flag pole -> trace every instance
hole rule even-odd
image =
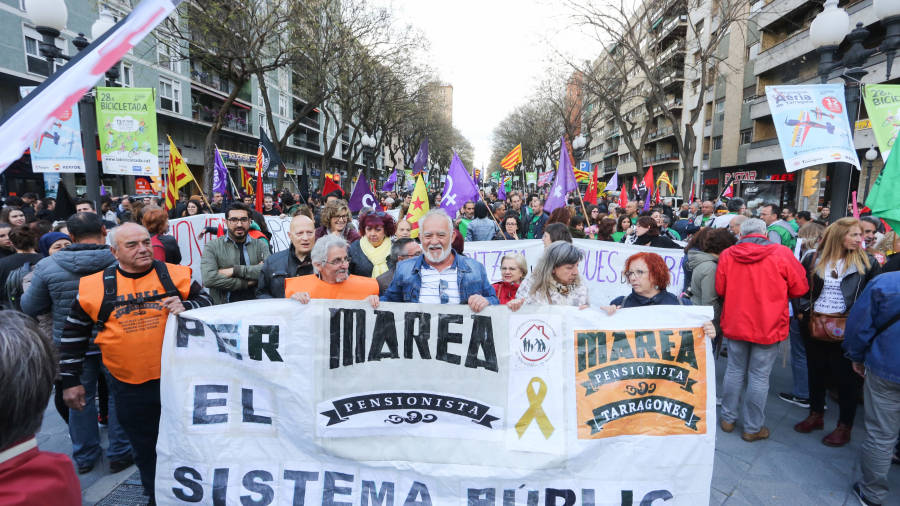
[[[197,180],[194,178],[192,173],[189,167],[185,164],[185,166],[191,175],[193,181],[197,187],[200,193],[202,199],[206,205],[210,210],[212,210],[211,206]]]
[[[501,226],[499,222],[492,212],[491,207],[484,198],[482,192],[480,188],[477,188],[478,194],[480,198],[485,204],[492,218],[498,226]],[[501,227],[501,233],[502,231],[502,225]]]

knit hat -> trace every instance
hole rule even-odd
[[[46,257],[50,255],[49,250],[54,243],[60,240],[67,240],[71,241],[70,237],[66,234],[59,232],[49,232],[40,237],[39,244],[39,252]]]

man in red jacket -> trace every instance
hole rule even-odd
[[[769,376],[777,356],[777,343],[787,338],[789,327],[788,300],[805,294],[809,289],[804,269],[787,247],[767,240],[765,222],[759,219],[749,219],[741,224],[741,241],[721,253],[716,274],[716,291],[723,299],[721,326],[727,348],[728,358],[723,384],[720,427],[726,432],[733,431],[739,410],[743,413],[743,439],[749,443],[769,437],[769,429],[763,425],[765,418],[764,410],[769,386]],[[745,379],[747,384],[746,392],[742,391]],[[744,405],[739,406],[742,396]]]

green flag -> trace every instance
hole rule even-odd
[[[863,95],[864,101],[871,121],[872,129],[884,159],[886,161],[900,129],[900,85],[882,85],[870,84],[864,86]]]
[[[866,205],[871,209],[874,216],[884,219],[893,229],[900,230],[900,201],[897,197],[900,193],[900,149],[891,151],[885,165],[872,187],[866,200]]]

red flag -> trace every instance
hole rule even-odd
[[[625,183],[624,181],[623,181],[619,197],[619,202],[618,200],[619,207],[624,209],[626,206],[628,201],[626,188]]]
[[[593,205],[597,205],[598,201],[597,188],[598,168],[598,164],[595,164],[592,177],[590,181],[584,197],[585,201],[590,203]]]
[[[256,177],[257,179],[256,184],[255,207],[256,211],[261,213],[263,209],[263,169],[262,171],[263,163],[263,149],[261,143],[258,147],[256,159]]]
[[[655,187],[653,176],[653,166],[651,165],[645,174],[643,182],[645,187],[647,191],[652,191]]]
[[[658,186],[656,189],[655,196],[655,202],[656,204],[660,204],[661,202],[660,190]]]
[[[694,187],[694,183],[692,183],[690,197],[688,202],[690,203],[694,201],[695,197]]]
[[[221,237],[225,234],[223,226],[221,222],[220,222],[217,228],[217,237]]]
[[[638,191],[638,187],[637,185],[636,178],[637,177],[633,178],[632,191],[633,189],[636,193]]]

